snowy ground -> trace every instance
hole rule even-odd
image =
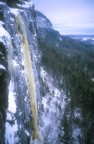
[[[6,120],[6,126],[5,124],[6,130],[5,136],[6,142],[6,144],[9,143],[10,144],[14,144],[18,141],[17,134],[18,129],[17,125],[16,116],[15,118],[16,109],[15,94],[13,91],[14,91],[13,83],[14,82],[10,81],[9,88],[8,103],[7,115]]]
[[[54,82],[54,80],[42,67],[41,70],[41,77],[43,81],[43,83],[47,88],[48,86],[48,92],[43,96],[42,101],[42,106],[43,110],[42,114],[42,118],[41,118],[43,122],[41,128],[41,132],[44,137],[45,141],[49,143],[53,142],[53,144],[56,144],[57,139],[58,139],[59,130],[60,122],[62,121],[60,121],[63,114],[66,103],[65,100],[65,95],[62,90],[61,92],[59,89],[60,88],[57,88]]]

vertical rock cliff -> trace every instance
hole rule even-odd
[[[1,126],[0,136],[0,140],[3,135],[3,139],[1,143],[21,143],[25,144],[30,142],[30,140],[32,144],[34,140],[35,143],[41,139],[39,130],[38,125],[38,106],[39,108],[38,101],[37,101],[40,97],[38,75],[36,68],[40,59],[39,57],[37,48],[38,48],[37,44],[36,33],[35,22],[34,7],[32,3],[30,1],[26,2],[24,0],[23,4],[22,2],[14,3],[10,2],[4,3],[5,2],[0,2],[0,29],[2,33],[0,35],[0,56],[1,54],[0,61],[0,82],[2,86],[0,95],[0,111],[1,125],[3,128]],[[4,132],[5,134],[5,139],[4,136]],[[8,92],[9,89],[9,94]]]

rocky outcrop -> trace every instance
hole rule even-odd
[[[5,126],[6,116],[6,109],[8,106],[8,85],[9,81],[8,78],[9,80],[8,68],[7,55],[7,51],[5,46],[1,41],[0,43],[0,143],[4,143]]]

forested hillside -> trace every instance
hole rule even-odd
[[[92,127],[94,124],[94,120],[93,116],[94,110],[94,45],[91,44],[80,40],[73,39],[67,36],[63,36],[61,35],[56,31],[51,28],[50,29],[46,27],[41,26],[41,27],[42,28],[38,27],[38,40],[40,48],[41,54],[41,61],[42,65],[47,72],[53,77],[60,90],[62,90],[63,89],[66,94],[67,99],[66,97],[67,106],[65,109],[64,114],[62,117],[61,124],[64,131],[63,135],[61,134],[59,135],[60,137],[61,142],[64,142],[64,144],[70,143],[89,144],[93,144],[93,140],[94,130],[93,131]],[[44,33],[44,38],[43,36]]]

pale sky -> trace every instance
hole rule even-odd
[[[75,26],[77,25],[81,26],[80,25],[84,27],[84,26],[87,27],[91,27],[89,28],[93,27],[94,29],[94,0],[33,0],[33,1],[35,5],[35,9],[38,10],[44,14],[49,18],[52,23],[52,24],[56,24],[71,25]]]

